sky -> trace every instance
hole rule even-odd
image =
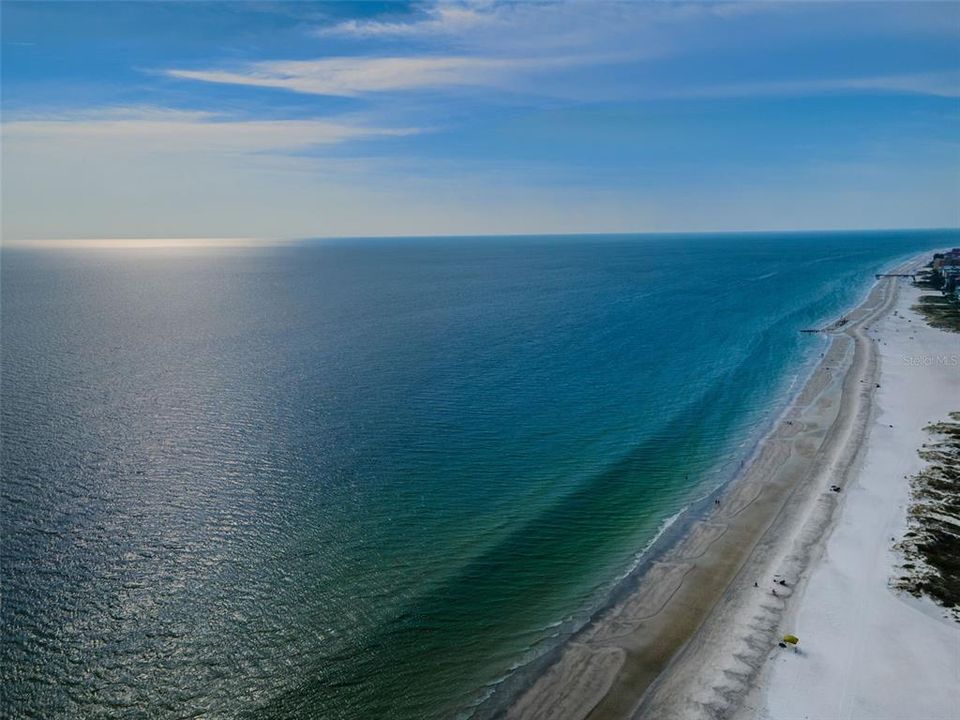
[[[5,2],[0,3],[2,51],[0,147],[3,242],[96,238],[288,238],[344,236],[840,229],[960,226],[960,2],[802,3],[478,2],[461,3],[341,2]]]

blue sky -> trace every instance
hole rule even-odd
[[[3,229],[5,241],[50,238],[235,237],[736,230],[959,226],[960,207],[960,3],[675,3],[549,2],[402,3],[6,2],[2,3]]]

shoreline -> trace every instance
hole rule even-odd
[[[820,478],[830,466],[823,465],[825,451],[859,446],[848,437],[853,429],[862,434],[866,424],[861,405],[869,411],[870,392],[876,365],[872,344],[860,330],[888,312],[896,299],[897,280],[883,279],[875,281],[852,311],[846,313],[850,323],[826,333],[831,340],[797,392],[748,455],[738,475],[704,500],[718,499],[720,504],[690,509],[690,521],[663,536],[630,585],[620,590],[589,622],[553,653],[544,667],[501,714],[508,718],[628,718],[636,715],[656,717],[684,716],[669,701],[682,674],[677,672],[685,657],[704,654],[691,649],[717,611],[730,602],[733,579],[751,571],[751,555],[770,555],[770,539],[765,537],[796,493],[807,497],[818,483],[803,481],[813,471]],[[927,252],[908,261],[892,261],[898,267],[914,266]],[[761,595],[750,580],[748,587],[754,596]],[[753,675],[746,666],[738,670]]]
[[[916,597],[899,586],[898,579],[915,561],[904,555],[902,545],[915,502],[913,479],[930,464],[920,451],[930,441],[929,424],[944,421],[960,408],[960,337],[955,333],[931,326],[913,309],[925,291],[908,285],[894,311],[869,331],[875,337],[881,366],[881,387],[876,390],[869,429],[840,511],[835,514],[798,586],[780,630],[808,639],[805,648],[797,654],[773,650],[733,717],[739,720],[789,720],[798,716],[894,719],[908,717],[946,720],[955,716],[960,702],[960,626],[949,610],[926,595]],[[814,686],[817,693],[804,692]]]

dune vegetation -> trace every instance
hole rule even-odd
[[[932,442],[924,445],[920,452],[921,457],[929,463],[926,468],[912,478],[912,500],[908,520],[908,531],[898,545],[904,556],[904,574],[899,577],[897,586],[917,596],[927,595],[948,609],[955,618],[960,622],[960,412],[952,412],[949,420],[930,425],[925,429],[932,434]]]

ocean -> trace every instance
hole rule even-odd
[[[643,558],[643,551],[682,511],[730,480],[823,351],[824,338],[798,332],[833,319],[863,296],[877,271],[921,250],[960,244],[957,231],[317,240],[276,246],[184,250],[3,250],[0,259],[2,586],[1,715],[5,717],[415,719],[485,717],[538,661],[586,621]]]

